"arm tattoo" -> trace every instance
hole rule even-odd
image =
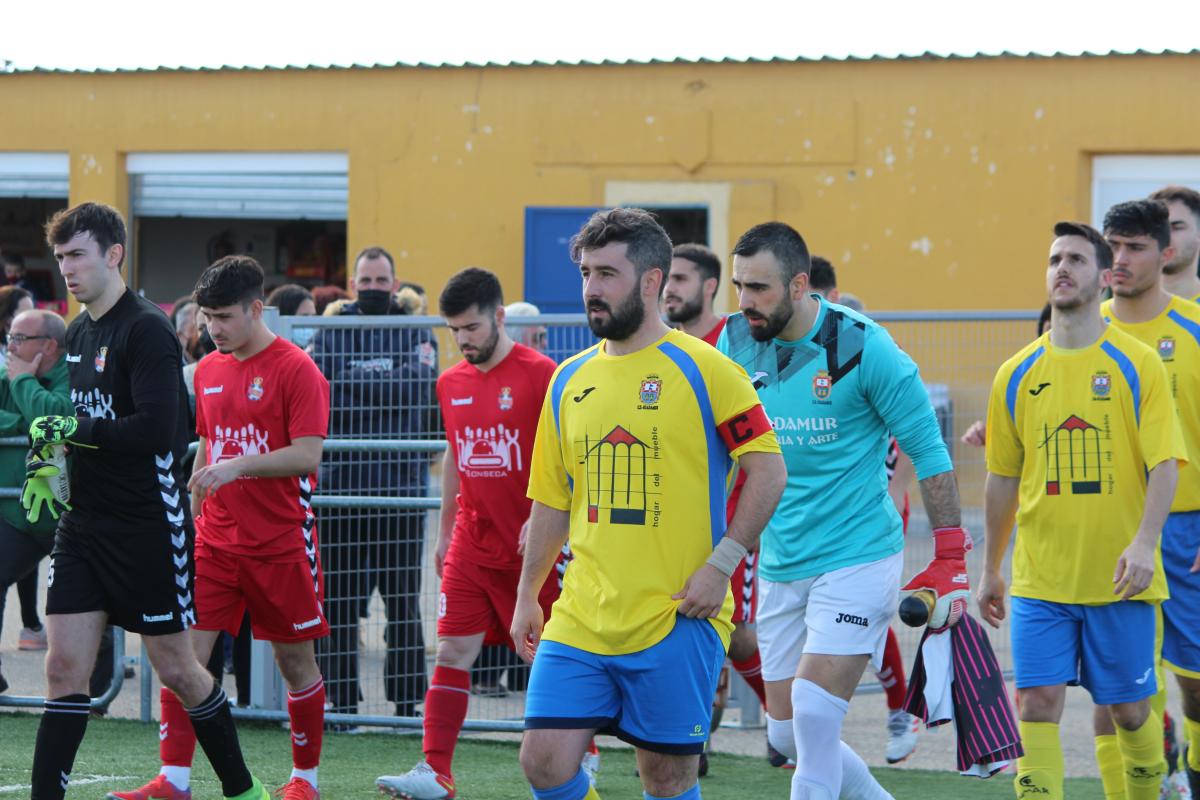
[[[951,470],[923,479],[919,483],[925,509],[932,528],[960,527],[961,523],[961,509],[955,473]]]

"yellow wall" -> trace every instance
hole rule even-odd
[[[1066,59],[1000,59],[748,64],[687,64],[568,67],[256,71],[0,75],[0,106],[7,112],[0,150],[68,150],[71,155],[71,201],[100,200],[128,209],[123,154],[143,151],[345,150],[350,158],[349,250],[379,242],[396,253],[402,275],[437,292],[448,273],[472,263],[498,270],[511,298],[522,294],[524,207],[531,205],[600,205],[610,182],[704,182],[730,185],[728,220],[713,220],[733,239],[750,224],[776,217],[798,226],[815,251],[837,263],[843,288],[860,293],[872,308],[1034,308],[1044,295],[1042,270],[1051,224],[1059,218],[1089,218],[1091,154],[1196,151],[1200,106],[1178,102],[1177,88],[1190,85],[1200,64],[1198,55]]]

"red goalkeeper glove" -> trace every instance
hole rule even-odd
[[[901,591],[908,595],[923,589],[935,592],[936,600],[927,624],[931,630],[940,631],[957,623],[967,609],[970,592],[970,587],[965,561],[965,554],[973,548],[973,542],[969,534],[961,527],[934,529],[935,551],[934,557],[925,569],[903,586]]]

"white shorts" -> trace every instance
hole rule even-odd
[[[791,680],[794,676],[802,653],[833,655],[869,655],[876,671],[881,669],[887,630],[898,606],[903,556],[900,552],[876,561],[846,567],[816,576],[791,582],[774,582],[759,576],[757,634],[762,661],[762,676],[765,681]]]

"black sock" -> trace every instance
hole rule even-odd
[[[84,694],[75,694],[45,701],[43,716],[37,733],[32,774],[31,800],[61,800],[65,795],[74,760],[85,733],[90,711],[90,698]]]
[[[213,692],[198,706],[187,709],[198,742],[205,753],[222,785],[223,796],[234,797],[249,790],[252,785],[252,778],[245,764],[226,694],[219,685],[214,684]]]

